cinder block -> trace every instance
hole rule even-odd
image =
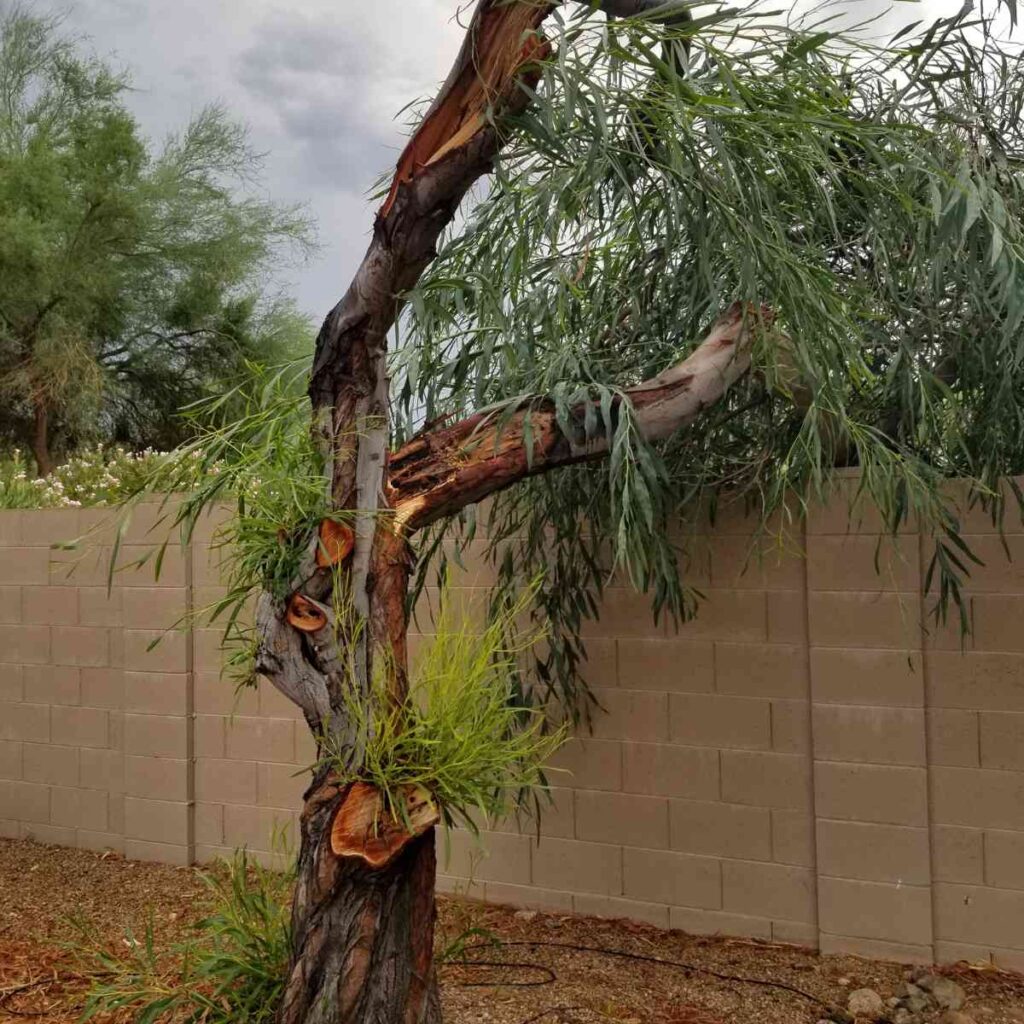
[[[190,864],[189,847],[185,845],[144,841],[125,837],[123,841],[123,854],[126,860],[132,861],[153,862],[171,865],[184,866]]]
[[[49,582],[49,550],[44,547],[10,547],[4,549],[3,556],[0,560],[0,583],[5,585],[44,586]]]
[[[510,906],[565,914],[572,913],[574,897],[569,893],[537,888],[532,886],[489,881],[484,885],[485,899],[489,904]]]
[[[679,628],[679,635],[689,639],[718,639],[738,642],[761,643],[768,641],[768,618],[766,593],[759,590],[729,590],[716,588],[708,591],[705,598],[698,606],[696,617]]]
[[[196,799],[201,802],[225,804],[240,804],[255,805],[257,801],[257,766],[255,762],[201,758],[196,761],[195,775]]]
[[[787,865],[728,860],[722,862],[723,896],[723,909],[733,913],[809,923],[815,920],[815,896],[814,875],[811,870]]]
[[[23,749],[23,777],[26,781],[68,787],[77,787],[80,782],[80,749],[76,746],[71,747],[46,744],[26,743]]]
[[[119,711],[124,708],[125,682],[123,670],[119,668],[106,667],[102,668],[80,668],[82,704],[86,706],[104,708]]]
[[[77,539],[81,533],[80,520],[80,509],[70,508],[58,508],[25,510],[20,517],[20,530],[19,543],[24,547],[42,546],[46,548],[54,544],[68,543]]]
[[[976,648],[982,650],[1014,652],[1024,652],[1024,631],[1019,627],[1024,618],[1024,594],[977,594],[972,597],[974,616],[973,620],[974,632],[973,638]]]
[[[224,758],[225,754],[225,728],[227,720],[224,716],[200,715],[195,716],[194,733],[194,753],[196,757]]]
[[[818,816],[825,818],[923,827],[928,824],[927,772],[922,768],[880,766],[876,765],[817,762],[815,766],[815,804]]]
[[[573,737],[551,757],[551,781],[557,784],[607,790],[618,790],[622,788],[622,744],[616,741],[605,741],[584,737]]]
[[[603,711],[596,712],[593,723],[593,736],[598,739],[627,739],[648,742],[665,742],[668,738],[668,694],[649,691],[637,691],[604,689],[593,691]]]
[[[971,573],[969,584],[972,593],[1002,593],[1019,595],[1022,589],[1021,566],[1024,561],[1024,535],[1007,533],[1002,536],[994,534],[964,536],[966,541],[975,555],[985,564],[983,568],[975,567]]]
[[[123,856],[124,841],[122,836],[115,834],[103,832],[96,832],[79,828],[76,832],[76,840],[75,845],[80,849],[101,853],[109,851]]]
[[[822,877],[818,884],[819,925],[823,932],[908,945],[930,945],[932,938],[931,893],[929,887],[891,884]]]
[[[189,754],[187,740],[187,724],[185,718],[173,716],[126,714],[124,718],[125,738],[125,753],[131,755],[176,758],[187,758]]]
[[[1014,832],[989,830],[984,835],[985,883],[996,888],[1024,890],[1024,832]]]
[[[122,604],[123,590],[118,586],[111,588],[104,586],[81,586],[77,588],[79,597],[78,606],[79,624],[83,626],[120,629],[123,625]]]
[[[931,769],[933,820],[938,824],[960,825],[969,827],[1014,830],[1024,830],[1024,773],[979,769],[935,767]]]
[[[195,630],[193,634],[194,656],[194,665],[195,671],[208,676],[222,678],[222,672],[225,656],[223,645],[224,637],[223,628],[206,628]]]
[[[669,910],[667,906],[614,897],[591,894],[577,894],[572,896],[572,909],[576,914],[609,919],[634,921],[652,925],[661,928],[669,928]]]
[[[54,664],[59,665],[102,667],[110,665],[109,631],[102,628],[67,626],[54,626],[52,630],[52,656]]]
[[[23,673],[25,697],[31,703],[74,706],[81,703],[80,670],[74,667],[47,665],[26,665]]]
[[[24,667],[19,665],[0,664],[0,712],[7,703],[17,703],[23,701],[25,696],[24,689]]]
[[[771,744],[773,751],[810,756],[811,748],[811,710],[808,700],[772,700],[771,705]]]
[[[750,697],[774,697],[796,699],[805,699],[808,694],[808,679],[806,651],[802,647],[791,644],[740,644],[717,642],[715,646],[715,685],[718,693]]]
[[[31,742],[49,742],[51,737],[50,728],[50,705],[3,702],[0,706],[0,739]]]
[[[12,625],[0,625],[0,660],[7,664],[24,665],[44,665],[50,663],[51,642],[50,627],[46,626]]]
[[[942,965],[951,965],[962,961],[973,964],[991,964],[992,958],[990,950],[984,947],[967,944],[939,941],[935,941],[934,946],[936,963]]]
[[[247,688],[242,693],[249,693],[256,697],[260,715],[269,718],[291,719],[305,723],[302,712],[298,705],[283,694],[265,678],[261,678],[257,689]],[[234,689],[229,681],[225,679],[226,687],[229,691]],[[243,715],[247,713],[238,709],[234,713]],[[237,704],[239,696],[236,691],[234,698]]]
[[[44,548],[30,549],[37,552],[46,568],[46,576],[26,581],[31,583],[94,588],[106,587],[112,582],[116,585],[121,577],[115,575],[111,580],[111,549],[107,546],[85,543],[73,549],[48,550]]]
[[[71,828],[83,828],[92,831],[104,832],[108,830],[108,795],[105,791],[53,786],[51,792],[51,824]]]
[[[1020,771],[1024,770],[1024,714],[982,712],[980,719],[981,765],[986,768],[1004,769]]]
[[[0,586],[0,624],[8,625],[22,623],[22,588],[15,586]]]
[[[796,537],[783,537],[780,545],[749,537],[715,534],[710,537],[710,559],[713,587],[720,588],[767,590],[793,590],[803,586],[804,572],[801,538]]]
[[[838,955],[850,955],[863,958],[878,959],[900,963],[931,965],[933,961],[933,945],[904,944],[880,940],[856,937],[831,935],[821,931],[819,945],[821,954]]]
[[[161,673],[124,672],[123,677],[123,706],[126,711],[131,712],[172,716],[184,716],[188,710],[188,674]]]
[[[195,697],[195,708],[197,713],[211,715],[257,717],[261,714],[259,692],[253,687],[236,688],[230,680],[221,675],[218,668],[217,673],[197,672],[194,677]]]
[[[62,707],[54,706],[51,710],[51,738],[53,743],[66,746],[72,746],[106,748],[109,744],[108,714],[106,710],[78,707]]]
[[[623,850],[623,892],[625,896],[647,902],[716,910],[722,908],[721,868],[722,862],[715,858],[702,857],[673,852],[644,850],[627,847]]]
[[[163,632],[159,630],[126,630],[122,634],[124,643],[123,666],[127,671],[169,673],[184,673],[189,671],[188,647],[185,635],[179,632]],[[131,603],[130,594],[126,599],[126,603]]]
[[[164,538],[159,538],[150,543],[125,545],[121,548],[118,564],[119,571],[118,580],[123,587],[133,589],[157,587],[180,589],[186,587],[186,562],[180,545],[175,538],[166,546],[161,559],[158,554]]]
[[[18,781],[23,779],[23,743],[14,741],[0,740],[0,779],[10,781]]]
[[[19,838],[38,844],[65,847],[73,847],[77,845],[77,830],[73,828],[50,825],[42,823],[24,823],[20,823]]]
[[[839,591],[835,592],[811,592],[808,597],[809,633],[813,646],[832,647],[855,647],[912,650],[920,647],[920,600],[916,594],[875,593]]]
[[[772,922],[768,919],[711,910],[699,910],[681,907],[671,907],[670,912],[670,928],[692,935],[715,935],[741,937],[768,940],[772,939]]]
[[[769,809],[723,803],[683,800],[671,800],[670,805],[671,849],[696,855],[740,858],[752,860],[771,860],[771,823]]]
[[[685,640],[674,637],[669,639],[624,638],[617,641],[619,686],[629,689],[649,689],[673,692],[712,692],[714,688],[714,654],[712,642]]]
[[[814,647],[810,652],[813,701],[818,704],[833,703],[855,705],[921,707],[924,702],[924,678],[920,653],[907,651],[860,649],[851,647],[829,648]]]
[[[815,863],[815,845],[814,822],[809,812],[774,808],[771,812],[772,832],[772,858],[775,862],[796,866],[813,867]]]
[[[1024,918],[1024,891],[937,883],[934,888],[935,922],[936,936],[942,940],[1015,950],[1024,950],[1024,932],[1021,928],[1021,922]]]
[[[886,523],[878,509],[871,503],[866,494],[858,490],[860,484],[859,475],[852,471],[848,477],[837,476],[834,488],[827,501],[813,505],[809,508],[806,523],[808,537],[826,534],[869,534],[876,535],[891,532],[890,524]],[[902,524],[897,532],[901,534],[914,532],[909,524]]]
[[[809,810],[811,805],[810,771],[811,763],[809,758],[797,755],[768,752],[721,751],[722,785],[722,799],[728,802],[775,808]]]
[[[167,801],[182,802],[190,800],[188,783],[189,767],[187,760],[181,759],[126,755],[124,759],[124,791],[127,796]]]
[[[622,747],[623,769],[623,788],[626,792],[665,796],[685,797],[700,800],[717,800],[720,794],[719,752],[709,747],[689,747],[672,744],[654,744],[624,743]],[[587,785],[588,777],[581,773],[576,785]]]
[[[224,810],[224,836],[226,844],[235,848],[244,846],[256,850],[272,852],[279,848],[285,849],[294,848],[299,834],[297,826],[297,815],[284,810],[240,805],[225,805]]]
[[[983,652],[962,652],[957,651],[931,651],[928,657],[928,693],[929,705],[934,708],[1019,712],[1024,712],[1024,689],[1019,682],[1024,670],[1024,655],[1009,653]]]
[[[158,630],[172,630],[179,627],[187,610],[185,591],[176,588],[153,586],[132,588],[123,605],[123,626],[129,629]]]
[[[261,763],[257,764],[257,785],[258,803],[262,806],[267,806],[300,810],[302,803],[302,795],[310,781],[310,773],[304,769],[298,769],[292,764]]]
[[[622,849],[618,846],[545,838],[537,845],[530,846],[532,883],[543,888],[575,892],[588,892],[609,895],[622,895]]]
[[[807,924],[796,922],[772,921],[772,942],[794,945],[806,950],[816,951],[818,947],[818,929],[816,924]]]
[[[899,884],[927,886],[931,881],[928,829],[822,819],[817,822],[817,867],[819,875]]]
[[[20,536],[21,526],[20,519],[22,511],[14,509],[0,509],[0,549],[20,546]]]
[[[47,824],[50,820],[50,786],[18,781],[0,781],[0,819]]]
[[[929,708],[927,712],[928,742],[928,751],[931,764],[945,766],[978,767],[980,763],[979,715],[974,712],[936,708]]]
[[[481,882],[501,882],[525,886],[530,884],[531,844],[529,837],[504,833],[482,833],[480,839],[460,829],[448,832],[448,840],[438,846],[438,866],[440,871]]]
[[[693,746],[750,749],[769,749],[771,745],[770,704],[767,700],[711,694],[671,694],[670,699],[670,733],[672,741]]]
[[[22,590],[22,614],[21,621],[27,624],[44,625],[76,625],[78,621],[78,605],[79,593],[77,588],[68,586],[24,586]]]
[[[974,884],[983,884],[985,863],[983,847],[983,832],[954,826],[934,825],[931,830],[932,866],[934,881]]]
[[[768,641],[773,644],[807,645],[807,606],[805,593],[802,589],[789,591],[773,591],[767,603],[767,617]]]
[[[83,787],[107,791],[112,794],[122,794],[124,790],[124,755],[118,750],[85,748],[80,751],[80,783]]]
[[[119,793],[110,793],[108,796],[108,812],[109,832],[124,836],[125,828],[125,797]]]
[[[884,707],[868,707],[831,704],[814,706],[813,711],[814,756],[819,760],[922,766],[926,763],[924,715],[919,709]]]
[[[809,537],[807,548],[807,578],[810,591],[890,591],[917,592],[921,576],[918,542],[916,535],[901,535],[897,537],[847,534]]]
[[[631,845],[648,848],[663,849],[669,846],[669,823],[668,802],[666,798],[596,791],[579,791],[576,798],[576,838],[584,841],[611,844],[628,840]]]
[[[289,720],[282,720],[236,717],[228,721],[226,731],[226,749],[228,758],[237,760],[293,763],[295,759],[294,723]]]
[[[584,621],[580,633],[585,637],[647,637],[667,635],[665,618],[655,625],[650,595],[637,593],[631,588],[613,587],[605,590],[599,607],[600,619]]]
[[[195,840],[198,845],[222,845],[224,841],[223,834],[223,807],[219,805],[197,803],[195,807]]]
[[[188,833],[188,803],[126,796],[124,800],[124,832],[126,840],[141,840],[152,843],[175,845],[186,845]]]

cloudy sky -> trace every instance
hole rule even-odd
[[[318,226],[323,251],[310,265],[290,271],[285,282],[306,311],[320,318],[337,299],[366,244],[373,211],[366,194],[378,173],[392,163],[401,146],[403,126],[399,111],[412,100],[432,93],[448,69],[461,37],[457,0],[243,0],[58,0],[33,0],[34,10],[64,13],[66,30],[89,37],[91,48],[131,71],[136,88],[129,102],[146,132],[159,140],[208,103],[221,102],[250,125],[255,147],[266,153],[264,186],[276,201],[306,203]],[[914,4],[901,3],[885,18],[884,28],[954,10],[960,0],[923,0]],[[842,4],[859,18],[878,10],[885,0],[847,0]]]

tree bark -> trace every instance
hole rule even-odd
[[[37,467],[38,477],[47,477],[51,475],[54,468],[49,445],[49,412],[44,400],[40,398],[35,398],[34,404],[33,432],[31,442],[31,448]]]
[[[435,1024],[441,1015],[432,957],[435,859],[433,826],[404,834],[393,811],[370,799],[365,783],[353,783],[362,768],[362,738],[346,711],[351,697],[372,703],[375,672],[386,674],[389,699],[400,703],[406,695],[407,592],[412,563],[408,540],[411,532],[530,474],[606,453],[604,444],[571,425],[566,432],[543,400],[517,411],[500,432],[493,414],[483,414],[414,440],[390,457],[386,338],[407,293],[436,254],[436,243],[472,184],[489,170],[502,145],[501,118],[526,106],[538,77],[535,62],[549,51],[539,27],[557,3],[534,0],[479,0],[459,56],[437,98],[403,152],[387,199],[377,216],[369,248],[345,296],[328,315],[319,334],[310,382],[314,435],[326,462],[332,519],[322,525],[284,603],[264,593],[257,608],[257,669],[299,706],[330,763],[321,763],[305,796],[297,884],[292,913],[293,951],[278,1024]],[[749,365],[749,316],[739,308],[729,311],[689,360],[626,392],[641,428],[652,438],[664,437],[716,400]],[[342,818],[369,822],[365,844],[335,843]],[[641,0],[605,0],[610,14],[651,7]]]

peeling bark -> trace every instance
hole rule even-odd
[[[604,435],[587,439],[583,428],[584,410],[581,406],[572,417],[577,430],[565,433],[549,401],[530,403],[506,420],[500,415],[504,410],[477,414],[453,425],[418,435],[392,455],[389,467],[390,500],[398,524],[410,533],[527,477],[607,454],[608,440]],[[750,311],[736,304],[716,321],[708,335],[690,356],[652,379],[626,390],[641,434],[649,440],[663,440],[694,419],[749,370],[751,329],[771,321],[770,310]]]

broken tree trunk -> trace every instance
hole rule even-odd
[[[363,738],[347,710],[353,698],[371,704],[374,675],[385,675],[389,697],[400,705],[406,695],[406,601],[412,562],[408,542],[410,533],[528,475],[604,454],[603,443],[576,430],[564,431],[543,400],[517,411],[499,432],[494,415],[483,414],[417,438],[390,457],[386,337],[409,290],[435,255],[437,241],[473,183],[490,170],[502,144],[501,118],[526,106],[538,76],[537,61],[548,53],[539,27],[557,3],[534,0],[479,0],[459,56],[447,81],[399,160],[393,184],[375,222],[370,246],[345,296],[327,317],[319,334],[310,385],[314,436],[326,460],[331,515],[314,538],[287,602],[264,593],[257,607],[257,669],[301,708],[324,757],[305,796],[292,924],[292,956],[278,1024],[432,1024],[441,1020],[432,953],[434,914],[434,808],[427,793],[410,792],[403,814],[386,806],[374,786],[359,782]],[[719,398],[749,364],[749,315],[737,307],[724,316],[693,355],[665,373],[626,392],[641,428],[652,438],[665,437]],[[651,8],[650,0],[606,0],[611,14]],[[527,415],[531,418],[534,452],[525,449]]]

